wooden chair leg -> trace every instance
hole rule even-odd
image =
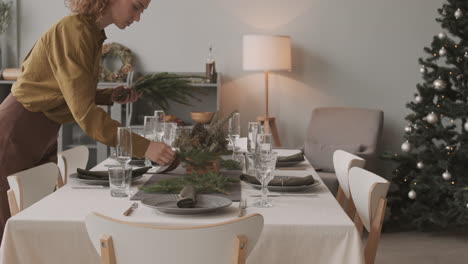
[[[354,219],[356,211],[355,205],[351,196],[350,199],[348,201],[346,210],[345,210],[347,214],[350,218],[350,219]]]
[[[56,189],[58,189],[64,186],[64,184],[61,173],[59,171],[59,174],[57,178]]]
[[[358,214],[355,214],[354,219],[354,223],[358,231],[359,236],[362,238],[363,231],[364,227],[362,222],[361,219]]]
[[[13,216],[17,214],[20,211],[18,203],[15,196],[14,191],[10,189],[10,190],[7,191],[8,203],[9,203],[10,211],[11,216]]]
[[[234,247],[234,253],[233,264],[245,264],[246,261],[247,251],[248,240],[246,236],[237,236],[235,240]]]
[[[114,247],[113,246],[113,241],[111,236],[107,235],[103,235],[100,241],[101,249],[101,263],[104,264],[116,264]]]
[[[371,228],[365,249],[364,254],[365,260],[365,264],[374,264],[375,259],[380,238],[382,225],[383,223],[384,217],[387,201],[385,198],[380,198],[378,206],[376,211],[375,216],[371,224]]]
[[[344,204],[345,198],[344,193],[341,187],[339,186],[338,185],[338,190],[336,195],[336,199],[338,202],[342,207],[344,210]]]

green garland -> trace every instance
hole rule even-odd
[[[128,73],[133,70],[133,56],[130,50],[126,47],[118,43],[107,43],[109,44],[104,44],[102,48],[101,63],[100,81],[109,82],[125,82],[127,78]],[[121,60],[122,64],[121,68],[117,71],[111,71],[105,67],[104,61],[111,57],[117,57]]]
[[[223,193],[229,195],[226,190],[227,186],[232,183],[239,183],[239,178],[226,177],[219,173],[212,172],[208,172],[203,174],[198,174],[194,173],[178,177],[167,179],[162,180],[155,184],[148,186],[144,186],[139,189],[149,193],[156,192],[160,192],[177,193],[181,191],[184,186],[192,185],[199,193],[207,193],[216,192]]]

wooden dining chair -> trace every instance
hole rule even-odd
[[[349,170],[354,167],[364,168],[366,161],[358,156],[342,150],[336,150],[333,154],[333,163],[336,176],[339,184],[337,193],[336,198],[337,200],[351,219],[354,219],[355,210],[355,206],[352,199],[350,192],[349,185]]]
[[[146,224],[140,224],[125,222],[107,217],[97,213],[92,213],[86,217],[85,221],[88,234],[90,239],[101,258],[101,263],[105,264],[126,263],[138,263],[142,264],[151,263],[178,264],[182,263],[203,264],[235,264],[245,263],[247,257],[254,247],[262,231],[264,222],[262,215],[254,214],[224,222],[210,225],[177,227],[169,226],[164,227]]]
[[[387,201],[386,197],[390,184],[387,180],[373,173],[361,168],[354,167],[349,170],[349,183],[351,195],[353,198],[356,208],[357,213],[355,217],[355,221],[361,222],[369,233],[364,251],[365,264],[373,264],[375,260],[383,222]]]
[[[60,176],[58,168],[55,163],[47,163],[42,165],[23,171],[14,174],[7,177],[10,188],[7,192],[7,195],[10,208],[10,212],[12,216],[25,209],[53,192],[55,188],[57,180]]]
[[[81,145],[58,153],[58,165],[60,169],[60,173],[62,176],[62,180],[63,184],[66,184],[68,179],[69,175],[76,173],[77,168],[86,169],[89,157],[89,149],[85,146]]]

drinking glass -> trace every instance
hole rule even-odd
[[[260,125],[260,123],[258,122],[249,122],[248,125],[247,147],[248,152],[252,154],[255,152],[257,135],[259,131]]]
[[[273,144],[273,138],[271,134],[269,134],[259,133],[258,135],[257,133],[256,152],[255,150],[256,155],[265,155],[271,153]]]
[[[154,116],[144,116],[144,117],[143,136],[147,139],[153,141],[156,139],[155,128],[157,121],[156,117]]]
[[[127,165],[115,167],[109,167],[108,171],[109,179],[110,193],[112,197],[127,197],[130,192],[130,184],[132,177],[132,167]]]
[[[163,142],[169,146],[173,147],[172,146],[174,142],[176,137],[177,127],[177,123],[171,122],[166,122],[165,125],[163,138]]]
[[[130,127],[118,127],[117,134],[116,158],[120,165],[123,166],[127,164],[131,161],[132,153],[132,131]]]
[[[229,120],[228,125],[228,134],[229,138],[232,143],[233,152],[232,157],[234,158],[236,150],[236,145],[237,141],[240,137],[240,115],[239,113],[235,113]]]
[[[261,190],[262,196],[255,202],[254,206],[258,207],[267,208],[273,206],[268,198],[268,191],[267,187],[269,182],[273,179],[274,175],[274,171],[276,166],[277,154],[276,152],[268,152],[270,153],[256,155],[255,170],[255,174],[256,178],[260,181],[261,185]]]
[[[159,142],[161,142],[165,132],[165,115],[164,111],[160,110],[156,110],[154,113],[154,117],[156,118],[155,127],[155,133],[156,137],[155,140]]]

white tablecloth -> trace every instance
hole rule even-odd
[[[192,225],[205,224],[229,220],[237,217],[237,202],[227,209],[208,215],[184,216],[165,215],[142,205],[129,217],[122,216],[122,212],[129,207],[132,202],[127,198],[114,198],[110,196],[109,189],[71,189],[76,183],[72,181],[67,185],[13,217],[7,223],[0,252],[1,264],[28,264],[99,263],[99,258],[88,238],[84,222],[85,216],[91,212],[98,212],[111,217],[127,221],[165,225]],[[361,242],[356,228],[323,183],[308,191],[318,194],[316,196],[290,197],[273,197],[274,207],[265,209],[253,207],[252,204],[256,198],[248,196],[261,192],[242,182],[242,197],[247,197],[249,206],[246,213],[259,213],[264,216],[265,226],[257,245],[248,259],[249,264],[274,263],[288,263],[359,264],[363,263]],[[301,166],[308,166],[307,171],[276,171],[276,174],[304,176],[312,174],[317,180],[321,181],[317,174],[305,161]],[[140,185],[150,177],[146,176],[138,181]],[[94,169],[105,169],[102,163]]]

